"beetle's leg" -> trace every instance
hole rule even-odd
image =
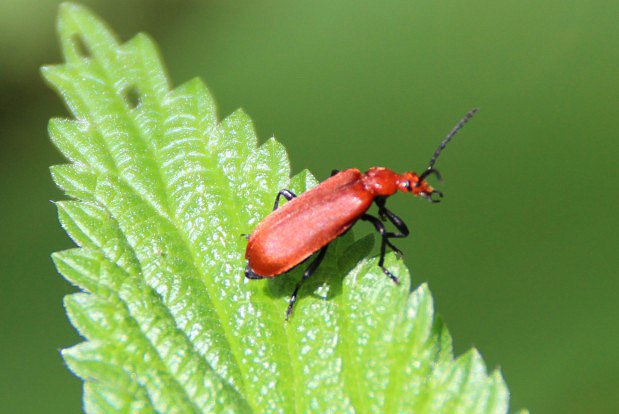
[[[245,277],[249,279],[263,279],[267,277],[263,276],[262,276],[255,273],[253,271],[250,267],[248,263],[246,266],[245,273]]]
[[[291,296],[288,307],[286,313],[286,320],[287,322],[293,310],[294,305],[296,301],[298,292],[303,284],[315,271],[320,264],[324,257],[328,247],[328,245],[321,249],[316,257],[308,266],[304,272],[302,278],[297,284]]]
[[[372,223],[377,231],[381,234],[382,239],[380,251],[380,256],[379,260],[378,265],[382,270],[384,274],[388,276],[394,283],[399,284],[399,280],[384,266],[385,257],[386,253],[386,247],[387,245],[393,249],[397,253],[401,254],[400,250],[394,247],[388,239],[391,237],[402,237],[404,236],[399,236],[394,233],[386,232],[384,225],[378,218],[367,214],[363,214],[360,219]]]
[[[375,201],[379,209],[378,213],[382,220],[389,220],[397,229],[400,233],[389,233],[388,238],[403,238],[408,236],[410,232],[407,226],[401,218],[385,207],[386,199],[381,197],[376,199]]]
[[[340,171],[341,170],[333,169],[331,172],[331,177],[339,173]]]
[[[376,197],[374,200],[379,209],[378,214],[382,221],[386,221],[388,220],[387,216],[385,212],[386,208],[385,207],[386,201],[386,197]]]
[[[406,224],[396,215],[391,211],[385,207],[386,199],[382,197],[374,199],[379,209],[379,215],[383,221],[390,221],[397,229],[400,233],[393,232],[387,233],[384,235],[388,238],[402,238],[407,237],[410,233],[408,228]],[[401,251],[397,248],[388,240],[387,243],[399,256],[403,255]]]
[[[273,210],[275,210],[278,208],[281,196],[283,196],[289,201],[296,197],[297,197],[294,193],[289,190],[285,189],[283,189],[277,194]]]
[[[389,210],[383,207],[379,209],[379,215],[382,217],[386,217],[397,229],[400,233],[388,233],[387,236],[389,238],[404,238],[408,236],[410,232],[407,226],[402,219]]]

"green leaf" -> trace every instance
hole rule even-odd
[[[52,255],[59,272],[82,291],[65,297],[67,316],[86,341],[62,352],[69,368],[84,381],[84,407],[87,412],[429,412],[506,413],[509,393],[498,370],[489,375],[480,356],[475,349],[454,360],[450,334],[434,312],[432,298],[426,284],[409,293],[409,271],[391,254],[386,264],[404,282],[395,287],[376,265],[376,257],[371,257],[373,235],[356,239],[351,231],[334,242],[318,272],[304,286],[291,321],[283,321],[289,296],[300,275],[299,270],[271,280],[250,281],[243,278],[245,238],[241,238],[269,213],[278,190],[288,187],[299,194],[317,183],[307,170],[292,178],[285,149],[273,138],[260,145],[249,117],[239,110],[220,122],[213,98],[199,78],[172,89],[154,43],[143,33],[122,44],[102,21],[82,6],[63,4],[58,24],[65,64],[43,67],[44,77],[63,98],[75,119],[51,119],[49,129],[52,141],[71,163],[52,167],[53,180],[74,200],[57,202],[60,223],[79,247]]]

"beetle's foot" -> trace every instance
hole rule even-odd
[[[385,242],[394,253],[398,259],[401,259],[404,255],[402,251],[394,245],[388,240],[385,240]]]
[[[443,193],[435,189],[432,193],[423,195],[421,196],[429,202],[435,204],[440,202],[443,197]],[[436,195],[437,197],[434,196]]]
[[[296,296],[291,298],[286,312],[285,321],[288,322],[291,315],[293,311],[294,305],[296,301]]]
[[[429,198],[432,203],[438,203],[444,196],[444,194],[440,191],[436,190],[432,190],[434,191],[430,194]],[[433,197],[436,193],[437,197]]]
[[[402,251],[399,249],[393,246],[391,246],[392,249],[397,258],[398,259],[402,259],[404,255]]]

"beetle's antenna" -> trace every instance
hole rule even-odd
[[[422,175],[423,178],[429,174],[434,171],[433,167],[438,157],[446,146],[456,134],[479,110],[479,108],[473,108],[463,117],[442,141],[434,153],[429,163],[427,170]]]

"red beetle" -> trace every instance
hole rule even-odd
[[[249,236],[245,256],[248,261],[244,275],[250,279],[271,278],[287,272],[303,262],[315,252],[320,251],[309,265],[292,293],[286,313],[286,321],[292,312],[300,287],[314,272],[324,257],[329,243],[344,233],[359,220],[367,221],[373,224],[382,237],[380,256],[378,265],[393,282],[399,283],[397,278],[384,266],[387,245],[401,256],[401,251],[392,244],[390,239],[407,237],[409,231],[405,223],[385,206],[388,197],[399,191],[424,197],[434,203],[440,201],[434,195],[442,198],[443,194],[430,186],[425,179],[432,173],[441,178],[434,165],[438,156],[451,139],[479,109],[475,108],[468,113],[450,132],[438,147],[430,161],[427,169],[420,175],[413,172],[398,174],[386,168],[374,167],[363,173],[356,169],[349,169],[339,172],[335,171],[330,178],[299,196],[286,189],[280,191],[276,198],[273,211],[260,223]],[[382,220],[366,213],[373,202],[378,206],[378,215]],[[388,221],[395,226],[398,232],[388,232],[381,221]],[[281,196],[289,202],[278,208]]]

